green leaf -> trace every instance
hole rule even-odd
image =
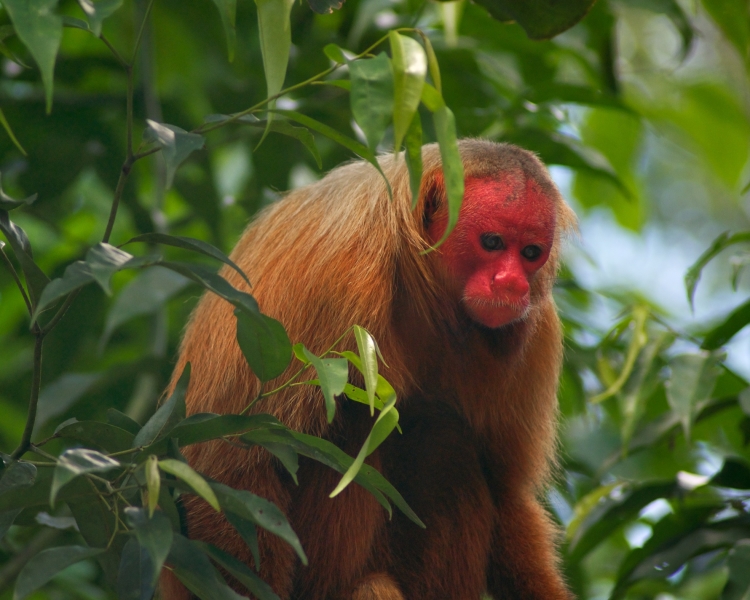
[[[279,598],[267,584],[247,566],[233,556],[217,548],[213,545],[197,542],[203,551],[243,585],[259,600],[279,600]]]
[[[167,245],[188,250],[208,256],[230,266],[246,281],[249,286],[251,285],[250,281],[240,267],[221,251],[214,246],[204,241],[184,236],[177,236],[154,232],[139,235],[127,241],[123,246],[131,243],[140,242],[150,244],[156,244]]]
[[[272,503],[247,491],[236,490],[219,483],[212,483],[211,486],[219,500],[222,510],[233,513],[238,516],[250,521],[279,537],[291,545],[303,563],[307,565],[307,558],[296,534],[281,511]]]
[[[331,493],[329,497],[335,497],[353,481],[364,463],[365,458],[371,454],[390,434],[398,423],[399,414],[395,409],[396,396],[394,394],[385,404],[384,408],[380,412],[372,429],[365,440],[357,456],[336,487]]]
[[[383,137],[392,117],[394,109],[394,80],[390,61],[384,52],[374,58],[357,60],[349,63],[349,69],[351,81],[351,93],[350,98],[352,113],[356,121],[364,133],[371,151],[375,151]]]
[[[10,221],[8,212],[4,210],[0,210],[0,230],[6,237],[19,263],[24,274],[31,299],[34,306],[38,303],[43,291],[49,282],[47,277],[36,264],[33,259],[31,245],[27,236],[23,229],[11,221]]]
[[[1,108],[0,111],[0,123],[5,130],[11,140],[16,147],[23,156],[27,156],[26,152],[16,137]],[[0,198],[0,208],[7,210],[11,210],[3,205],[2,198]],[[36,196],[34,194],[34,199]],[[0,42],[0,46],[2,45]]]
[[[447,106],[444,105],[433,113],[433,119],[441,156],[445,186],[448,203],[448,221],[446,229],[441,239],[435,246],[439,246],[448,236],[457,222],[464,193],[464,173],[462,160],[458,149],[455,119],[453,114]]]
[[[146,549],[141,546],[136,538],[130,538],[123,548],[117,577],[116,590],[118,600],[150,600],[154,594],[156,574],[153,569],[152,561]]]
[[[60,489],[75,478],[85,474],[106,472],[119,467],[119,462],[95,450],[84,448],[65,450],[58,459],[54,472],[52,484],[50,491],[50,505],[54,506],[56,497]]]
[[[16,490],[29,487],[33,485],[36,479],[37,470],[35,466],[31,464],[23,462],[14,461],[0,472],[2,476],[0,479],[0,496],[8,491],[16,489]]]
[[[237,319],[237,341],[248,363],[256,376],[263,382],[270,381],[283,373],[289,364],[292,353],[292,346],[284,327],[276,320],[268,316],[236,309],[234,313]]]
[[[195,471],[187,464],[175,459],[163,459],[158,462],[159,468],[163,471],[171,474],[188,484],[192,489],[216,510],[220,510],[219,503],[213,491],[205,479]]]
[[[711,479],[710,483],[715,486],[746,490],[750,489],[750,466],[744,459],[733,457],[726,457],[720,471],[715,474]]]
[[[323,49],[324,53],[329,59],[335,63],[340,64],[346,64],[347,60],[342,49],[337,45],[332,43],[328,43]]]
[[[740,56],[747,64],[750,59],[748,52],[748,46],[750,42],[750,23],[748,19],[747,6],[742,0],[702,0],[703,6],[713,19],[719,26],[728,40],[736,47]]]
[[[124,0],[98,0],[94,2],[91,0],[78,0],[79,5],[87,17],[89,22],[92,33],[98,37],[101,35],[102,24],[104,20],[113,14],[122,4]]]
[[[515,21],[524,29],[530,39],[538,40],[551,38],[570,28],[582,19],[596,0],[569,0],[562,2],[555,0],[537,0],[525,2],[520,2],[513,0],[478,0],[477,4],[485,8],[493,18],[504,22]]]
[[[138,423],[130,417],[119,411],[113,408],[108,408],[106,416],[108,423],[129,432],[134,435],[137,435],[141,428],[140,424]]]
[[[421,99],[427,71],[427,58],[424,50],[420,44],[413,39],[399,34],[395,31],[390,31],[389,36],[394,83],[394,104],[393,112],[394,134],[394,148],[396,152],[400,151],[402,142],[410,126]]]
[[[153,266],[138,274],[115,298],[108,312],[103,333],[100,342],[100,349],[103,349],[113,332],[124,323],[135,317],[155,313],[164,306],[167,301],[181,291],[189,284],[189,280],[183,276],[168,269],[158,266]]]
[[[120,452],[131,448],[134,438],[132,433],[113,425],[96,421],[76,421],[57,428],[54,434],[60,438],[75,441],[87,446],[92,446],[104,449],[108,452]]]
[[[722,592],[721,600],[746,600],[750,595],[750,569],[747,568],[750,563],[750,539],[744,539],[737,542],[733,547],[728,556],[727,565],[729,572],[727,582]]]
[[[97,384],[104,379],[104,373],[81,373],[69,372],[63,374],[57,379],[49,383],[42,389],[39,399],[35,427],[37,431],[52,419],[66,412],[80,400],[83,396],[96,388]]]
[[[161,490],[161,481],[158,466],[158,456],[151,454],[144,464],[145,477],[148,494],[148,516],[153,517],[156,508],[158,504]]]
[[[62,546],[44,550],[32,557],[19,574],[13,596],[13,600],[22,600],[43,586],[62,570],[74,564],[101,554],[104,550],[79,546]]]
[[[242,596],[233,591],[224,581],[197,544],[185,538],[181,535],[175,534],[171,550],[167,562],[172,568],[174,573],[187,589],[202,600],[242,600]]]
[[[405,155],[406,163],[409,174],[410,188],[412,196],[412,209],[414,209],[418,201],[423,169],[422,156],[421,152],[423,139],[421,119],[417,110],[405,138]]]
[[[669,365],[672,374],[666,384],[666,393],[668,402],[673,411],[679,416],[686,439],[690,439],[690,431],[696,412],[697,405],[709,398],[720,373],[719,363],[723,357],[723,353],[711,352],[706,352],[699,354],[687,354],[679,355],[671,359]]]
[[[188,132],[176,126],[159,123],[150,119],[146,119],[148,126],[144,135],[144,141],[154,142],[161,146],[166,165],[167,178],[166,187],[171,188],[174,176],[177,169],[189,156],[192,152],[202,149],[204,145],[204,139],[201,135]]]
[[[257,530],[255,524],[249,520],[245,519],[228,511],[223,511],[228,522],[234,527],[245,542],[251,551],[256,569],[260,569],[260,553],[258,543]]]
[[[185,367],[172,393],[168,399],[154,414],[141,429],[135,437],[132,444],[133,448],[147,446],[166,437],[176,425],[184,420],[186,412],[185,397],[189,384],[191,368],[189,362]]]
[[[3,5],[6,9],[20,39],[26,46],[37,63],[41,72],[42,81],[45,89],[46,107],[46,112],[50,113],[52,104],[54,71],[55,61],[61,40],[63,27],[61,17],[54,12],[59,0],[4,0]]]
[[[238,290],[217,273],[198,264],[192,264],[168,261],[159,261],[155,263],[179,273],[218,295],[240,309],[256,314],[260,314],[256,300],[249,294]]]
[[[361,370],[364,377],[368,400],[371,410],[371,415],[374,414],[374,402],[378,379],[377,347],[374,340],[368,331],[359,326],[355,325],[353,329],[360,359],[361,359]]]
[[[719,325],[707,333],[700,347],[705,350],[716,350],[728,342],[741,330],[750,323],[750,300],[748,300],[730,313]]]
[[[417,30],[422,40],[425,50],[427,58],[429,72],[432,79],[432,83],[438,93],[442,94],[442,84],[438,61],[433,47],[429,37],[420,30]]]
[[[143,508],[131,507],[126,507],[124,512],[128,525],[134,529],[140,545],[147,550],[153,565],[153,577],[152,584],[156,584],[161,568],[168,556],[173,539],[173,533],[169,519],[160,511],[155,512],[151,518]]]
[[[219,11],[227,42],[228,58],[231,63],[233,61],[236,47],[236,0],[213,0]]]
[[[331,423],[334,417],[336,408],[335,396],[342,394],[345,386],[348,380],[348,367],[346,359],[332,358],[321,359],[305,348],[304,353],[307,359],[317,372],[321,390],[324,396],[328,422]]]
[[[685,285],[688,298],[692,309],[693,305],[695,291],[704,267],[723,250],[735,244],[750,242],[750,231],[746,231],[730,235],[728,232],[722,233],[712,242],[710,246],[696,261],[687,271],[685,277]]]

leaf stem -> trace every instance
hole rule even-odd
[[[54,316],[41,330],[42,335],[45,336],[55,327],[65,314],[77,296],[80,292],[80,289],[73,292],[68,296],[63,304]]]
[[[154,0],[150,0],[146,8],[136,40],[132,56],[130,63],[131,65],[135,64],[136,57],[141,43],[146,25],[152,8],[154,4]]]
[[[3,247],[0,247],[0,254],[2,257],[3,261],[10,272],[17,286],[20,291],[30,316],[33,312],[33,308],[28,295],[12,263],[6,254]]]
[[[107,46],[119,64],[124,68],[128,68],[128,63],[105,36],[102,33],[99,37],[103,43]]]
[[[41,384],[42,354],[44,335],[42,331],[37,330],[35,334],[35,342],[33,354],[33,369],[29,404],[26,423],[21,440],[18,446],[11,455],[12,458],[17,460],[27,452],[31,447],[31,439],[36,419]]]

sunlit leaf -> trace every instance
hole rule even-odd
[[[348,379],[348,367],[346,359],[330,358],[320,358],[315,355],[305,348],[304,353],[308,361],[316,370],[320,384],[321,390],[324,396],[328,422],[332,422],[335,414],[336,406],[335,396],[340,395],[343,391]]]
[[[53,92],[54,65],[62,36],[62,18],[55,11],[59,0],[4,0],[3,5],[7,11],[20,40],[24,43],[39,66],[45,91],[47,114],[51,111]]]
[[[50,505],[54,505],[57,494],[61,488],[75,478],[85,474],[106,472],[119,467],[119,462],[95,450],[84,448],[66,450],[58,459],[57,464],[54,470],[53,480],[50,492]]]
[[[419,112],[415,112],[414,118],[406,134],[405,141],[405,155],[406,163],[409,174],[410,188],[412,196],[412,208],[415,208],[418,201],[423,168],[422,157],[422,144],[423,140],[421,120]]]
[[[144,464],[145,477],[148,495],[148,516],[152,518],[158,503],[161,489],[161,481],[158,466],[158,458],[154,455],[150,455]]]
[[[448,222],[442,237],[435,246],[440,245],[447,237],[456,225],[464,193],[464,168],[458,148],[455,120],[453,113],[447,106],[443,105],[432,114],[441,157],[445,187],[448,204]]]
[[[62,546],[44,550],[33,556],[19,573],[12,600],[22,600],[43,586],[62,570],[74,564],[101,554],[105,550],[80,546]]]
[[[371,410],[371,414],[374,414],[374,407],[375,393],[378,381],[378,375],[377,348],[374,340],[368,331],[359,326],[355,325],[353,329],[362,366],[361,370],[364,377],[368,400]]]
[[[346,64],[347,61],[343,51],[338,45],[332,43],[328,43],[323,49],[324,53],[329,59],[335,63],[342,64]]]
[[[411,38],[400,34],[392,30],[389,35],[394,86],[393,122],[394,126],[394,148],[396,152],[400,151],[402,142],[410,126],[421,99],[427,71],[427,58],[424,50],[418,42]]]
[[[727,343],[741,330],[750,323],[750,299],[735,309],[716,327],[707,333],[700,348],[707,350],[716,350]]]

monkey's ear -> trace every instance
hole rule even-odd
[[[422,215],[424,228],[427,229],[434,220],[436,215],[444,204],[444,186],[442,173],[438,173],[426,187],[424,194],[424,198],[422,206]]]

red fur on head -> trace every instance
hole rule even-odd
[[[519,173],[502,173],[499,178],[468,178],[465,185],[465,195],[457,226],[440,248],[442,260],[461,290],[462,304],[472,319],[489,328],[498,328],[524,317],[530,305],[531,281],[548,259],[553,245],[556,226],[556,218],[553,205],[534,180]],[[448,216],[443,211],[427,226],[431,242],[436,243],[444,234]]]

